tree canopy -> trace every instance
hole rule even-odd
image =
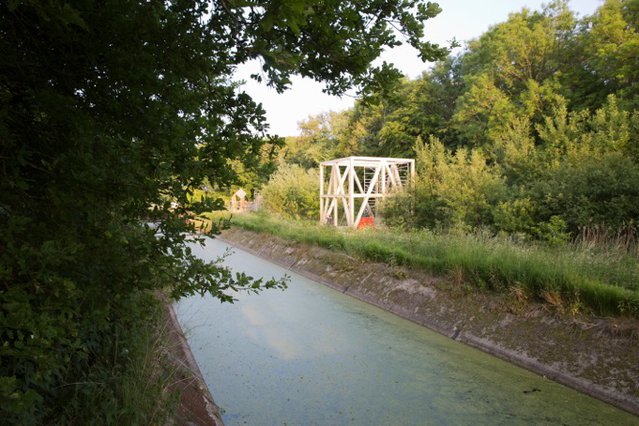
[[[397,221],[419,227],[460,227],[467,230],[481,228],[537,239],[563,241],[594,229],[629,241],[636,240],[639,220],[639,195],[636,177],[639,170],[638,146],[639,112],[638,70],[639,0],[607,0],[590,16],[578,19],[563,0],[555,0],[537,11],[522,9],[468,43],[462,52],[439,62],[416,80],[398,80],[391,91],[381,89],[357,101],[352,110],[324,115],[340,125],[314,126],[319,117],[310,117],[304,124],[301,139],[314,143],[301,150],[298,141],[289,144],[287,161],[308,167],[305,156],[331,155],[336,158],[351,155],[402,156],[417,158],[418,176],[413,202],[413,215],[401,209],[401,202],[387,215],[412,216]]]
[[[205,182],[218,188],[229,185],[238,179],[233,164],[252,171],[264,157],[263,143],[280,144],[279,139],[269,136],[263,109],[230,80],[235,67],[249,60],[261,60],[263,72],[254,77],[284,91],[293,73],[326,82],[327,92],[338,94],[353,86],[362,93],[388,85],[401,74],[387,63],[374,69],[371,64],[385,46],[394,46],[407,39],[425,61],[444,56],[445,48],[423,41],[424,22],[441,11],[436,4],[414,0],[174,1],[78,0],[61,1],[13,0],[0,3],[0,321],[3,343],[0,352],[0,402],[5,421],[23,423],[56,422],[65,399],[76,392],[85,374],[114,336],[114,324],[128,315],[124,301],[140,290],[166,288],[174,296],[209,293],[223,300],[232,300],[232,290],[280,286],[279,282],[260,283],[231,273],[215,262],[207,263],[194,257],[184,242],[190,228],[184,219],[199,207],[190,203],[190,195]]]

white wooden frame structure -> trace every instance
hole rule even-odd
[[[319,177],[320,183],[320,224],[327,224],[331,223],[335,226],[344,225],[354,227],[358,226],[362,217],[367,213],[373,216],[377,215],[378,201],[392,192],[402,190],[413,185],[415,174],[415,160],[411,159],[371,157],[346,157],[320,163]],[[343,218],[339,216],[342,211]]]

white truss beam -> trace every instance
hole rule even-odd
[[[335,226],[343,225],[357,227],[367,209],[374,215],[377,214],[378,202],[389,194],[412,186],[415,175],[415,164],[413,159],[370,157],[347,157],[320,163],[320,224],[326,224],[331,223]]]

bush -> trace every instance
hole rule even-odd
[[[542,208],[542,218],[555,215],[564,218],[570,232],[576,234],[582,226],[599,225],[615,229],[623,228],[629,222],[639,223],[639,166],[619,152],[610,152],[605,154],[597,155],[585,153],[573,156],[570,160],[564,161],[550,174],[546,180],[533,185],[532,190]]]
[[[290,218],[301,219],[301,218],[310,219],[317,218],[319,214],[319,173],[314,169],[308,170],[296,165],[282,165],[272,177],[269,182],[263,189],[261,193],[264,198],[264,206],[270,211]]]
[[[7,424],[148,424],[151,418],[160,423],[175,407],[173,394],[167,390],[172,378],[173,369],[164,355],[163,315],[161,303],[147,291],[119,298],[114,302],[107,323],[96,315],[80,318],[69,306],[57,314],[52,309],[35,316],[27,303],[33,300],[28,295],[15,292],[3,293],[1,300],[5,308],[4,324],[13,324],[3,332],[5,344],[2,351],[3,375],[0,379],[0,409]]]
[[[532,201],[527,198],[516,198],[504,201],[497,205],[493,213],[495,227],[499,230],[511,234],[517,234],[522,233],[528,235],[533,235],[536,223],[534,217],[535,207]]]
[[[386,203],[385,215],[390,223],[401,221],[399,217],[409,212],[401,210],[410,205],[414,205],[414,215],[406,221],[418,227],[449,227],[467,229],[493,224],[492,211],[504,196],[506,188],[505,183],[493,167],[488,166],[486,159],[480,150],[459,149],[454,153],[446,149],[437,138],[431,137],[430,141],[427,145],[418,138],[416,145],[417,178],[413,195],[414,201],[408,203],[403,194]]]

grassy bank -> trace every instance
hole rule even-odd
[[[174,378],[175,367],[167,354],[167,317],[159,300],[151,294],[143,293],[132,298],[129,312],[121,318],[114,320],[112,333],[95,357],[95,363],[87,370],[87,382],[75,384],[72,399],[72,409],[63,413],[61,417],[77,424],[162,424],[172,417],[177,409],[178,395],[168,390]]]
[[[622,315],[639,316],[639,266],[636,257],[622,253],[596,251],[574,246],[555,248],[516,244],[508,240],[479,235],[437,234],[426,231],[404,232],[384,230],[357,231],[318,226],[314,223],[289,221],[261,214],[233,216],[233,223],[243,228],[258,232],[266,232],[286,239],[344,251],[365,259],[423,269],[437,275],[447,276],[483,289],[513,294],[520,298],[545,301],[565,310],[574,312],[585,310],[601,315]]]
[[[167,345],[167,316],[161,302],[157,297],[147,292],[141,292],[121,302],[118,311],[114,312],[109,325],[98,335],[85,339],[86,357],[80,361],[73,359],[66,360],[72,366],[60,380],[61,385],[39,391],[45,397],[37,403],[37,409],[29,412],[20,412],[18,406],[12,407],[16,413],[5,413],[8,424],[19,424],[136,425],[165,424],[173,418],[178,407],[179,395],[171,389],[176,369],[175,363],[169,355]],[[23,403],[30,393],[21,396],[16,393],[15,404]]]

